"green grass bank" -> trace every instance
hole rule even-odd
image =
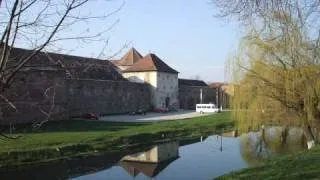
[[[268,180],[279,179],[283,180],[284,179],[320,179],[320,147],[318,146],[311,150],[307,150],[294,154],[284,156],[273,159],[261,166],[245,169],[222,176],[216,179],[226,180],[245,179],[263,179]]]
[[[86,155],[84,156],[100,153],[119,151],[123,149],[134,148],[148,145],[170,140],[176,140],[189,138],[204,135],[208,135],[221,132],[222,129],[227,130],[232,130],[235,121],[231,121],[231,112],[224,112],[212,115],[183,120],[166,121],[147,123],[117,123],[97,121],[88,121],[74,120],[49,122],[37,130],[32,130],[29,125],[25,128],[17,127],[16,135],[21,137],[14,140],[4,139],[0,139],[0,167],[10,167],[28,165],[52,161]]]

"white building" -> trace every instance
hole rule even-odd
[[[119,69],[122,73],[122,75],[130,81],[140,83],[148,83],[151,88],[151,103],[154,108],[179,108],[178,91],[179,93],[178,84],[178,72],[169,66],[158,57],[154,54],[149,54],[143,57],[136,49],[132,48],[119,60],[113,62]]]

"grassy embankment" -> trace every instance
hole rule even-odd
[[[261,166],[245,169],[225,175],[216,179],[233,179],[231,180],[238,179],[320,179],[320,147],[316,147],[315,149],[303,151],[296,154],[288,155],[271,160]]]
[[[118,151],[122,149],[134,148],[139,146],[148,145],[162,141],[188,138],[220,132],[222,129],[229,130],[233,128],[234,123],[229,112],[225,112],[216,114],[184,120],[168,121],[148,123],[116,123],[96,121],[64,121],[50,122],[46,124],[40,129],[36,131],[29,128],[17,130],[15,135],[21,135],[21,137],[14,140],[0,139],[0,167],[9,166],[17,166],[51,161],[73,157],[91,155],[99,153]]]

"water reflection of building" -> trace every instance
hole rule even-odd
[[[170,143],[166,143],[158,145],[157,145],[148,150],[143,152],[137,153],[130,155],[128,155],[122,158],[123,161],[132,161],[139,162],[156,163],[160,163],[167,160],[174,158],[179,156],[178,147],[179,149],[179,143],[177,142],[168,142]]]
[[[179,143],[179,147],[192,144],[194,143],[201,142],[207,139],[209,137],[207,136],[202,136],[200,137],[192,138],[180,140]]]
[[[167,160],[160,163],[151,163],[141,162],[127,161],[123,161],[119,162],[119,165],[127,172],[133,177],[135,177],[139,174],[142,173],[146,176],[151,177],[155,177],[162,171],[170,164],[177,159],[179,158],[177,157]]]
[[[132,176],[134,177],[141,173],[149,177],[154,177],[169,165],[170,163],[179,158],[179,144],[176,140],[175,142],[171,142],[158,145],[155,146],[148,150],[143,152],[137,153],[123,157],[119,164],[122,168]]]

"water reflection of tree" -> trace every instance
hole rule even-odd
[[[240,137],[240,147],[242,156],[249,165],[255,165],[260,163],[271,158],[281,155],[298,151],[304,149],[305,143],[303,132],[303,130],[298,128],[293,128],[274,127],[262,129],[258,132],[253,132],[245,134]]]

